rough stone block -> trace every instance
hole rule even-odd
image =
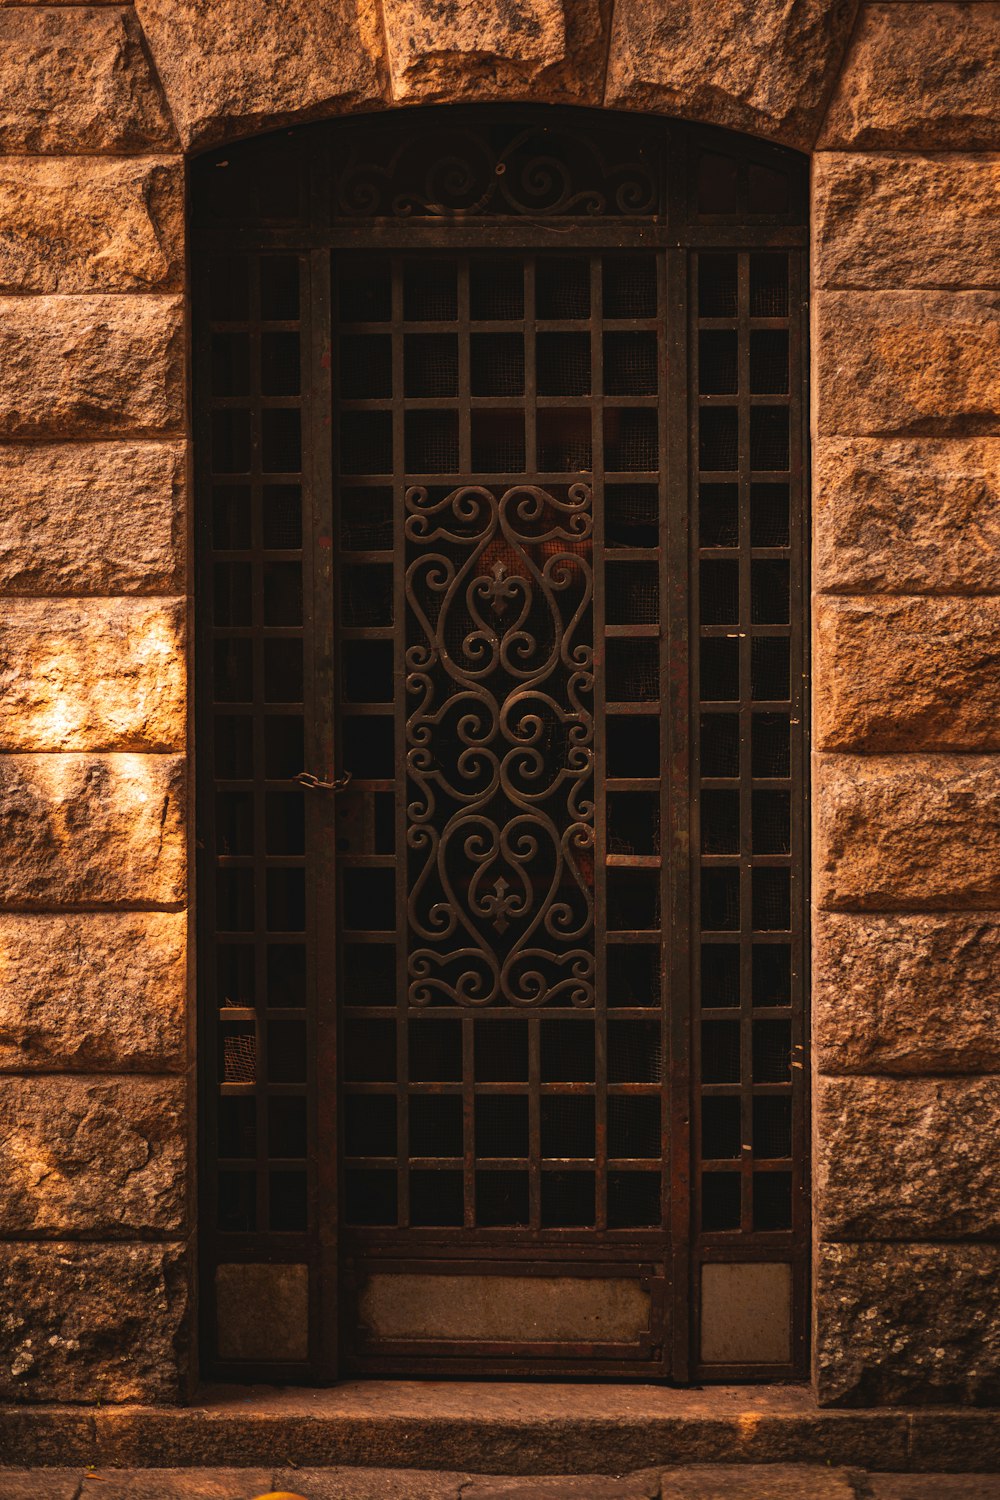
[[[184,445],[158,442],[105,442],[60,444],[0,444],[0,591],[6,594],[167,594],[180,592],[183,582]]]
[[[95,1244],[0,1242],[0,1397],[5,1401],[113,1402],[176,1401],[185,1382],[190,1269],[185,1247],[179,1244]]]
[[[819,435],[882,435],[944,437],[973,437],[1000,433],[1000,292],[902,292],[820,292],[815,299],[814,336],[817,363],[816,404]]]
[[[0,292],[74,293],[167,290],[179,288],[183,273],[184,223],[184,167],[178,158],[0,158]]]
[[[606,106],[668,113],[766,137],[806,150],[815,139],[829,89],[837,73],[857,7],[854,0],[803,0],[793,5],[761,5],[755,0],[730,0],[724,5],[689,4],[684,0],[620,0],[615,7],[605,100]]]
[[[0,750],[135,751],[184,750],[186,731],[185,601],[156,599],[49,599],[9,599],[0,618]]]
[[[17,1077],[0,1077],[0,1154],[5,1163],[4,1190],[0,1200],[0,1233],[27,1238],[77,1237],[117,1239],[142,1235],[177,1236],[185,1222],[186,1080],[141,1078]]]
[[[966,1408],[963,1412],[923,1412],[918,1420],[912,1422],[908,1444],[909,1463],[921,1471],[945,1469],[955,1475],[974,1473],[984,1469],[1000,1483],[1000,1424],[996,1411]],[[949,1500],[946,1489],[941,1490],[941,1500]],[[975,1494],[968,1500],[979,1500]]]
[[[440,0],[385,0],[384,9],[393,93],[397,100],[442,100],[521,97],[551,101],[563,99],[599,104],[608,45],[609,4],[604,0],[511,0],[503,6],[490,7],[441,5]]]
[[[660,1493],[659,1475],[651,1471],[634,1475],[612,1476],[604,1474],[526,1477],[476,1476],[459,1490],[462,1500],[515,1500],[656,1500]],[[415,1500],[438,1500],[432,1490],[414,1491]],[[441,1500],[446,1500],[446,1492],[441,1491]]]
[[[817,1231],[821,1239],[831,1241],[1000,1239],[1000,1174],[996,1172],[995,1143],[1000,1122],[1000,1078],[897,1079],[819,1077],[814,1095],[816,1148],[814,1182]]]
[[[1000,758],[993,756],[876,756],[818,755],[814,787],[814,847],[816,898],[826,909],[863,911],[988,909],[1000,906]]]
[[[814,914],[813,1051],[819,1072],[830,1074],[1000,1073],[1000,913],[864,915],[818,911]]]
[[[818,1399],[822,1405],[995,1404],[1000,1397],[1000,1247],[989,1245],[818,1244],[814,1270],[816,1309],[815,1373]]]
[[[0,1469],[0,1497],[4,1500],[76,1500],[80,1493],[82,1470],[63,1468],[50,1470],[26,1469],[6,1469]]]
[[[183,903],[186,888],[185,807],[185,763],[181,757],[158,755],[0,755],[0,838],[5,852],[0,868],[0,906],[45,910],[68,906],[168,906]]]
[[[821,591],[853,593],[1000,593],[1000,439],[889,441],[871,438],[835,439],[820,439],[814,450],[814,586]]]
[[[376,108],[387,103],[382,23],[374,0],[331,0],[319,6],[314,0],[139,0],[136,9],[185,148],[262,131],[296,118]]]
[[[270,1469],[210,1468],[170,1469],[108,1469],[87,1473],[79,1493],[79,1500],[135,1500],[251,1500],[273,1490]]]
[[[115,153],[146,152],[174,144],[177,136],[143,50],[141,34],[131,7],[106,5],[70,7],[42,5],[0,9],[0,152],[34,154]]]
[[[395,1500],[459,1500],[460,1495],[467,1494],[471,1476],[464,1473],[394,1469],[320,1468],[284,1469],[274,1474],[273,1487],[279,1492],[308,1496],[310,1500]]]
[[[1000,722],[996,711],[1000,696],[1000,598],[850,597],[818,596],[814,616],[814,728],[817,747],[830,750],[891,751],[928,750],[1000,750]]]
[[[77,1500],[82,1479],[82,1469],[0,1469],[0,1496],[5,1500]]]
[[[867,1476],[868,1500],[1000,1500],[1000,1475],[983,1473],[973,1474],[912,1474],[908,1475],[871,1473]]]
[[[989,286],[996,284],[1000,262],[1000,218],[994,208],[1000,193],[1000,154],[913,155],[818,153],[813,176],[813,271],[817,287],[890,289]]]
[[[939,3],[935,0],[894,3],[866,4],[819,137],[819,148],[886,150],[987,150],[1000,147],[1000,5],[990,0],[974,0],[970,3]]]
[[[93,1454],[93,1443],[81,1444],[80,1422],[82,1413],[74,1413],[75,1420],[66,1421],[66,1407],[53,1406],[44,1412],[37,1407],[5,1403],[0,1408],[0,1452],[10,1465],[41,1465],[47,1469],[72,1464],[84,1465]]]
[[[819,1469],[811,1465],[781,1464],[747,1470],[746,1466],[705,1464],[663,1471],[661,1500],[853,1500],[859,1492],[855,1482],[861,1477],[857,1472],[844,1469]]]
[[[181,427],[184,417],[183,308],[178,298],[137,295],[127,296],[0,298],[0,438],[41,438],[156,435]]]
[[[188,922],[186,913],[94,913],[59,915],[3,913],[0,917],[0,1072],[44,1071],[173,1072],[182,1070],[186,1059],[186,957]]]

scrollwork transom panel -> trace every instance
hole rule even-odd
[[[371,130],[357,136],[357,146],[338,158],[332,202],[333,218],[471,217],[485,215],[544,217],[643,217],[659,211],[658,170],[662,152],[643,141],[638,131],[609,131],[600,145],[583,129],[541,125],[513,128],[498,123],[475,129],[422,123],[403,136]]]

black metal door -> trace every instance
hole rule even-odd
[[[555,112],[436,112],[297,131],[200,162],[201,300],[201,778],[203,1044],[208,1055],[205,1226],[209,1358],[224,1373],[426,1372],[661,1376],[794,1373],[804,1355],[805,1197],[802,947],[801,171],[791,155],[663,124],[607,123]],[[701,1276],[702,1264],[755,1267],[762,1308],[788,1323],[783,1344],[718,1333],[719,1308],[743,1292]]]

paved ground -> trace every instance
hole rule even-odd
[[[1000,1500],[1000,1475],[902,1475],[808,1465],[699,1465],[642,1471],[629,1475],[520,1478],[396,1469],[100,1469],[0,1469],[0,1500],[251,1500],[280,1491],[283,1500],[449,1500]]]

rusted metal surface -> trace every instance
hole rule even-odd
[[[700,1311],[700,1357],[706,1368],[791,1364],[793,1355],[793,1285],[792,1266],[782,1262],[713,1262],[702,1267]]]
[[[306,1265],[282,1264],[221,1263],[216,1270],[214,1290],[217,1313],[220,1358],[233,1361],[302,1362],[308,1357],[309,1335],[309,1274]]]
[[[805,1168],[803,909],[802,283],[804,175],[792,154],[670,122],[608,121],[581,113],[474,109],[305,128],[204,158],[194,169],[199,527],[199,907],[203,1078],[203,1242],[207,1366],[224,1377],[322,1379],[341,1371],[689,1376],[702,1258],[792,1264],[798,1319],[793,1359],[766,1372],[793,1374],[804,1358]],[[650,1324],[629,1341],[447,1338],[371,1343],[356,1310],[371,1275],[638,1277],[650,1295]],[[309,1267],[309,1360],[297,1363],[219,1360],[214,1345],[213,1266],[268,1259]]]
[[[629,1347],[649,1332],[651,1307],[649,1293],[636,1278],[545,1276],[541,1277],[446,1275],[374,1272],[363,1288],[359,1310],[360,1322],[373,1339],[383,1343],[390,1340],[486,1342],[507,1344],[548,1343],[559,1345],[583,1341]]]

